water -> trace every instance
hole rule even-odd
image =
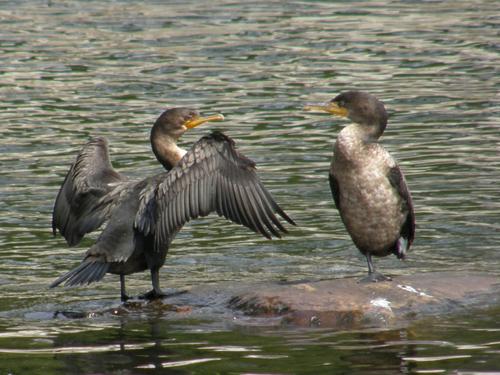
[[[390,257],[376,262],[383,271],[394,275],[446,270],[477,271],[500,275],[500,216],[499,47],[498,4],[494,1],[293,2],[261,1],[239,3],[221,0],[165,2],[27,1],[0,2],[0,166],[0,373],[25,374],[143,374],[159,373],[184,374],[313,374],[326,373],[373,374],[423,373],[498,374],[500,370],[500,326],[497,309],[416,322],[408,327],[383,330],[341,331],[279,327],[235,322],[231,317],[209,309],[192,317],[188,312],[149,309],[113,314],[120,307],[118,278],[110,275],[93,287],[46,289],[58,275],[76,265],[93,239],[86,239],[77,248],[68,249],[61,238],[53,239],[50,232],[51,210],[57,190],[78,149],[92,134],[108,137],[115,168],[136,179],[162,170],[152,156],[147,139],[152,122],[168,106],[194,106],[204,113],[223,112],[227,121],[198,128],[184,136],[185,146],[216,127],[236,139],[240,150],[258,163],[260,176],[284,208],[301,225],[281,241],[267,241],[213,216],[187,225],[176,238],[161,274],[162,286],[177,290],[210,283],[339,278],[364,274],[365,264],[347,236],[333,207],[326,177],[332,145],[340,121],[302,111],[303,104],[326,101],[345,89],[368,90],[385,101],[391,120],[382,142],[401,163],[413,194],[417,218],[417,240],[407,263]],[[145,273],[128,277],[131,295],[148,290],[150,277]]]

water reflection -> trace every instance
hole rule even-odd
[[[134,373],[148,373],[152,370],[172,368],[179,372],[172,373],[214,372],[233,373],[263,372],[275,374],[290,373],[328,373],[332,371],[351,371],[355,373],[370,373],[374,368],[385,373],[414,373],[447,372],[453,369],[461,368],[480,372],[488,367],[482,359],[487,352],[494,356],[498,355],[498,343],[494,314],[499,311],[491,311],[490,318],[464,325],[459,317],[451,320],[429,321],[408,329],[351,331],[347,332],[324,330],[280,330],[278,336],[276,329],[253,328],[217,327],[198,321],[195,329],[190,325],[191,329],[159,319],[117,319],[114,323],[103,324],[99,329],[75,325],[73,321],[52,322],[43,330],[25,331],[24,340],[30,338],[32,349],[19,350],[7,348],[6,334],[0,337],[0,350],[2,357],[11,368],[21,369],[22,365],[13,365],[13,361],[20,356],[30,355],[44,362],[46,367],[65,373],[83,373],[112,372],[128,369]],[[457,344],[457,336],[462,337],[467,331],[468,345]]]

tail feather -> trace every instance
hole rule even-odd
[[[93,282],[100,281],[104,276],[107,272],[110,264],[102,262],[90,260],[85,260],[78,266],[72,270],[58,278],[50,286],[50,288],[54,288],[64,282],[65,282],[65,286],[71,286],[89,284]]]
[[[409,249],[409,243],[407,239],[403,237],[400,237],[396,242],[394,247],[393,248],[392,252],[396,255],[398,259],[405,259],[406,257],[407,250]]]
[[[100,263],[100,266],[96,267],[94,267],[94,270],[89,277],[87,283],[90,284],[90,283],[99,281],[103,278],[107,271],[109,267],[109,264],[105,263]]]

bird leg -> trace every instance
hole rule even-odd
[[[157,268],[152,268],[151,271],[151,277],[153,289],[146,293],[139,296],[140,299],[144,299],[151,300],[164,298],[168,295],[162,291],[160,287],[159,278],[159,269]]]
[[[180,295],[187,293],[187,290],[182,290],[171,293],[165,293],[160,289],[159,282],[159,269],[151,269],[151,276],[153,288],[152,290],[139,296],[140,299],[154,300],[168,297],[172,297]]]
[[[368,266],[368,276],[367,276],[363,278],[358,281],[360,283],[378,282],[385,281],[390,281],[393,279],[380,273],[375,271],[375,268],[372,261],[371,253],[367,252],[365,255],[367,260]]]
[[[120,282],[121,300],[122,302],[126,302],[130,297],[126,294],[125,281],[125,276],[124,274],[120,274]]]

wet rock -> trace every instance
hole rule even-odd
[[[117,316],[130,319],[157,318],[177,320],[187,319],[199,319],[245,326],[265,326],[288,325],[307,327],[331,327],[339,329],[351,329],[370,327],[391,327],[403,325],[413,320],[430,316],[442,316],[472,309],[500,306],[500,277],[492,275],[447,272],[443,273],[429,273],[395,277],[390,281],[377,283],[359,284],[356,278],[352,278],[286,283],[273,282],[253,283],[239,283],[229,282],[199,285],[183,291],[172,293],[162,300],[148,301],[135,299],[122,303],[106,303],[101,308],[92,303],[88,306],[80,301],[78,305],[54,313],[54,318],[75,319]]]
[[[430,315],[445,314],[469,308],[488,307],[500,304],[500,279],[496,276],[473,274],[443,273],[427,273],[408,276],[395,277],[392,281],[366,284],[360,284],[353,278],[286,284],[254,285],[235,294],[229,301],[229,307],[254,317],[281,317],[283,324],[344,328],[351,328],[371,326],[384,327]]]

